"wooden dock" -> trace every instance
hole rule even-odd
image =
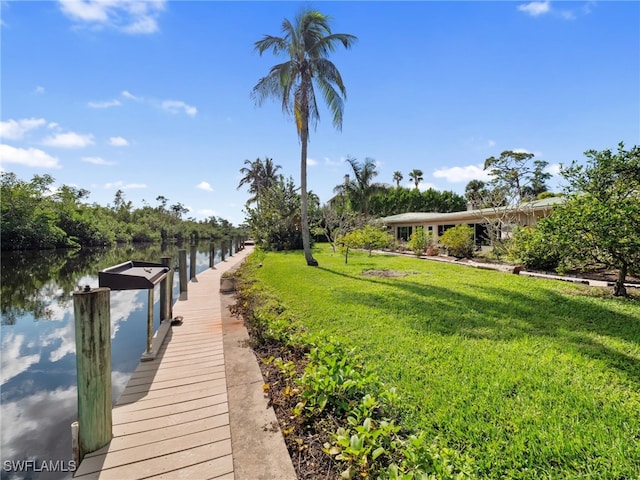
[[[223,342],[221,305],[219,291],[221,275],[241,262],[253,250],[249,247],[204,272],[189,283],[186,298],[176,302],[173,308],[173,316],[183,316],[183,323],[170,329],[155,360],[140,363],[113,409],[113,438],[109,444],[97,451],[86,455],[73,476],[77,479],[130,480],[145,479],[234,479],[234,470]]]

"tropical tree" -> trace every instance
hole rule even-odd
[[[539,194],[547,190],[546,181],[551,178],[551,174],[545,171],[548,162],[541,160],[531,160],[536,156],[532,153],[508,150],[502,152],[498,158],[490,157],[485,160],[484,170],[488,170],[492,178],[488,185],[495,191],[499,191],[505,202],[509,205],[515,205],[533,199]]]
[[[345,264],[348,263],[349,248],[359,248],[367,250],[370,257],[373,249],[378,249],[387,248],[393,243],[393,239],[386,229],[376,226],[367,224],[362,229],[353,230],[342,237],[339,241],[343,247],[345,255]]]
[[[249,193],[254,195],[247,200],[247,205],[254,202],[258,203],[262,193],[277,182],[281,176],[277,172],[281,169],[281,165],[274,165],[272,158],[265,157],[264,163],[259,157],[255,161],[245,160],[244,163],[245,167],[240,168],[240,172],[243,176],[238,184],[237,189],[245,185],[249,186]]]
[[[404,178],[401,172],[399,171],[394,171],[393,176],[393,181],[396,182],[396,187],[400,188],[400,183],[403,179]]]
[[[418,169],[413,169],[409,174],[409,178],[414,182],[416,190],[418,187],[419,183],[424,179],[422,170]]]
[[[487,187],[485,182],[481,180],[476,179],[469,181],[465,188],[465,197],[468,202],[475,208],[479,208],[482,206],[488,195]]]
[[[614,296],[626,296],[625,280],[629,270],[638,272],[640,264],[640,146],[635,146],[629,150],[624,150],[624,144],[620,142],[617,152],[590,150],[584,153],[588,160],[586,166],[573,161],[571,166],[560,171],[562,175],[568,183],[566,202],[555,209],[548,222],[553,223],[553,235],[559,243],[565,255],[586,264],[593,263],[610,266],[618,270],[618,275],[614,288]]]
[[[259,106],[269,97],[280,98],[284,112],[293,115],[301,147],[301,212],[302,234],[304,253],[307,264],[316,267],[318,263],[311,254],[308,216],[307,179],[307,151],[309,136],[309,122],[315,127],[320,117],[316,97],[316,89],[320,90],[333,116],[333,126],[340,130],[342,125],[343,109],[343,100],[346,96],[346,90],[340,73],[336,67],[327,57],[341,44],[348,49],[355,43],[356,37],[352,35],[332,33],[329,23],[329,17],[313,9],[303,9],[296,17],[293,23],[286,19],[282,23],[282,37],[266,35],[254,44],[261,56],[265,51],[271,51],[275,56],[284,55],[287,60],[272,67],[267,75],[259,80],[251,94]]]
[[[373,180],[378,174],[376,167],[375,160],[371,158],[366,158],[362,164],[354,158],[348,156],[347,161],[353,170],[354,178],[349,181],[339,185],[334,188],[334,193],[346,196],[349,201],[352,210],[363,214],[366,221],[370,214],[370,207],[373,196],[385,190],[384,186],[378,183],[374,183]]]
[[[266,250],[288,250],[300,248],[301,244],[300,212],[301,200],[299,192],[290,176],[286,181],[282,177],[262,193],[260,204],[254,208],[247,206],[248,221],[252,238],[256,241],[256,244]]]

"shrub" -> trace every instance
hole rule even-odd
[[[417,255],[423,254],[429,247],[433,246],[433,236],[431,232],[426,232],[424,228],[418,228],[411,236],[408,243],[409,248]]]
[[[338,240],[342,244],[345,255],[345,263],[348,263],[348,254],[349,248],[361,248],[367,250],[370,257],[373,249],[388,248],[393,244],[393,239],[386,230],[369,225],[366,225],[364,228],[351,231]]]
[[[445,231],[440,240],[443,246],[448,250],[449,254],[458,258],[471,258],[475,247],[474,240],[474,232],[473,228],[466,225],[458,225]]]
[[[522,263],[528,268],[547,270],[554,270],[558,267],[562,257],[558,248],[553,243],[547,235],[537,228],[533,227],[524,227],[516,229],[510,243],[510,257],[518,262]]]

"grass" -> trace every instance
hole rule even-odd
[[[407,428],[425,432],[473,458],[481,478],[539,479],[544,478],[640,479],[640,299],[621,299],[581,286],[404,257],[351,252],[347,266],[342,255],[332,253],[329,247],[321,246],[314,253],[321,267],[306,267],[301,252],[267,253],[255,275],[262,286],[275,292],[296,323],[313,339],[331,337],[356,348],[370,370],[399,392]],[[361,275],[365,270],[390,270],[408,273],[399,277],[376,277]]]

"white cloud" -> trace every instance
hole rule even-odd
[[[0,161],[4,163],[14,163],[32,167],[53,168],[57,169],[61,167],[58,158],[50,156],[45,152],[41,150],[33,148],[23,149],[4,144],[0,144]]]
[[[206,181],[202,181],[195,187],[201,190],[203,190],[213,192],[214,190],[211,185],[207,182]]]
[[[421,191],[425,191],[432,188],[433,189],[438,190],[438,188],[435,184],[428,182],[420,182],[418,185],[418,189]],[[411,184],[408,188],[414,188],[416,184],[412,183]]]
[[[88,106],[92,108],[97,108],[101,109],[114,107],[119,106],[121,106],[121,102],[119,100],[115,99],[114,100],[106,101],[92,102],[88,102]]]
[[[85,21],[106,22],[109,17],[107,11],[107,4],[103,3],[93,2],[90,0],[60,0],[60,6],[63,12],[70,17],[78,20]]]
[[[125,138],[118,136],[116,137],[110,137],[109,141],[109,145],[117,147],[127,146],[130,144],[129,143]]]
[[[67,133],[61,133],[48,137],[43,140],[43,144],[49,146],[65,148],[83,148],[94,144],[93,135],[89,134],[84,135],[73,132],[69,132]]]
[[[130,34],[148,34],[157,32],[159,28],[157,21],[159,15],[164,9],[166,0],[151,0],[147,1],[131,0],[59,0],[60,8],[65,15],[79,24],[83,23],[95,28],[109,27]]]
[[[307,165],[312,167],[318,165],[318,161],[315,160],[311,158],[307,158]]]
[[[142,99],[136,96],[125,90],[121,92],[121,95],[126,98],[132,100],[137,101],[141,101]]]
[[[36,87],[33,92],[34,94],[38,94],[38,95],[46,93],[45,92],[45,88],[42,86],[36,86]]]
[[[534,1],[526,4],[522,4],[518,6],[518,10],[526,13],[530,15],[535,17],[544,14],[548,13],[550,10],[550,2],[547,0],[542,2],[538,2]]]
[[[551,164],[547,166],[546,171],[550,173],[555,176],[560,174],[561,164],[557,163],[553,164]]]
[[[218,215],[217,211],[210,209],[201,209],[196,212],[205,217],[209,217],[216,216]]]
[[[82,157],[81,161],[97,165],[103,165],[107,166],[116,165],[116,163],[112,161],[107,160],[100,157]]]
[[[126,183],[122,181],[115,182],[106,183],[104,186],[105,189],[120,189],[124,190],[129,189],[142,189],[147,188],[147,184],[133,183]]]
[[[197,108],[189,105],[182,101],[170,100],[164,100],[161,105],[162,109],[174,114],[178,113],[183,112],[190,116],[195,116],[197,113]]]
[[[22,397],[18,400],[3,402],[0,408],[3,425],[3,431],[1,448],[4,458],[20,458],[26,452],[40,451],[48,445],[61,439],[52,438],[48,432],[59,431],[61,421],[68,421],[69,412],[74,412],[77,405],[77,387],[73,386],[65,389],[61,387],[51,391],[41,390],[31,395]],[[42,415],[43,411],[47,411],[47,415]]]
[[[7,121],[0,122],[0,137],[13,140],[20,139],[29,131],[37,128],[47,123],[46,120],[42,118],[27,118],[25,119],[15,120],[11,119]]]
[[[467,182],[474,179],[486,181],[490,179],[489,173],[484,170],[482,164],[472,165],[461,167],[442,168],[434,171],[433,176],[436,178],[443,178],[452,183]]]
[[[147,16],[138,19],[129,25],[123,27],[123,31],[127,33],[134,34],[148,34],[156,32],[159,28],[155,19]]]
[[[4,385],[7,381],[25,371],[32,365],[39,362],[40,358],[40,353],[28,354],[22,350],[23,345],[25,341],[25,335],[9,333],[2,339],[2,349],[0,355],[2,362],[2,368],[0,371],[0,383]]]
[[[344,162],[344,159],[337,160],[333,160],[328,157],[325,157],[324,160],[325,165],[335,167],[342,166]]]

